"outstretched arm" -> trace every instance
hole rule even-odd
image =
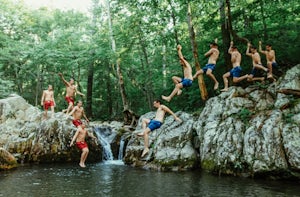
[[[82,96],[86,96],[84,94],[77,90],[77,86],[76,89],[76,93]]]
[[[86,116],[84,109],[83,112],[83,116],[88,123],[89,121],[89,120]]]
[[[163,110],[172,115],[176,121],[181,122],[183,121],[178,117],[177,117],[175,113],[166,106],[164,105],[162,105]]]
[[[62,73],[58,73],[58,74],[63,82],[66,86],[70,86],[70,83],[65,80]]]
[[[78,135],[81,128],[82,127],[78,127],[78,128],[70,143],[70,146],[72,146]]]
[[[42,96],[41,100],[41,104],[43,107],[43,103],[45,96],[45,92],[44,90]]]

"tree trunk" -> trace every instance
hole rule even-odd
[[[281,93],[288,95],[293,95],[297,97],[300,97],[300,90],[294,89],[281,89],[276,92]]]
[[[263,25],[264,39],[264,40],[268,40],[267,27],[267,26],[264,14],[264,0],[261,0],[259,1],[260,5],[261,14]]]
[[[94,68],[94,64],[95,63],[91,62],[88,67],[88,74],[87,85],[86,102],[86,113],[87,117],[93,117],[92,110],[92,106],[93,90],[93,84]]]
[[[188,2],[188,22],[190,38],[193,52],[193,56],[194,58],[196,71],[200,70],[201,69],[199,61],[197,48],[197,44],[195,40],[195,35],[194,28],[192,22],[191,10],[190,6],[190,2]],[[200,74],[198,77],[198,83],[201,95],[202,100],[207,100],[208,96],[207,90],[205,84],[203,77],[203,74]]]
[[[128,102],[126,97],[126,93],[124,84],[123,77],[120,66],[120,59],[118,59],[116,64],[117,68],[117,72],[118,80],[120,91],[121,96],[123,105],[123,111],[129,109]],[[110,4],[109,0],[106,0],[108,13],[108,17],[109,31],[111,42],[112,49],[115,54],[116,52],[116,43],[113,34],[112,24],[112,20],[110,10]]]
[[[227,7],[227,14],[228,20],[227,18],[228,24],[227,22],[228,26],[228,29],[233,38],[234,41],[241,42],[246,44],[249,43],[249,40],[245,38],[239,36],[236,32],[236,31],[233,30],[232,24],[231,9],[230,0],[226,0],[226,6],[225,10]]]
[[[225,5],[224,0],[220,0],[219,5],[220,3],[220,12],[221,24],[221,28],[223,44],[223,52],[224,56],[223,56],[225,64],[226,64],[226,70],[230,70],[232,68],[231,63],[231,58],[229,54],[228,53],[228,47],[229,49],[231,39],[230,34],[229,28],[227,26],[226,13],[225,9]]]

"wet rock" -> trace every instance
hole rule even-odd
[[[0,170],[5,170],[15,168],[17,167],[17,162],[14,156],[4,149],[2,148],[0,148]]]

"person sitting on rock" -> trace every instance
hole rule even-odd
[[[85,166],[86,168],[85,162],[87,158],[89,151],[88,146],[85,140],[86,137],[89,136],[95,139],[97,138],[93,135],[88,133],[87,129],[86,131],[86,126],[84,122],[83,122],[80,127],[78,127],[76,132],[73,137],[70,143],[70,146],[73,146],[74,142],[75,141],[76,141],[76,145],[82,152],[79,165],[84,168]]]
[[[144,149],[142,153],[141,157],[144,157],[149,151],[149,133],[154,130],[160,128],[163,122],[165,115],[166,112],[172,115],[176,121],[181,122],[182,120],[178,117],[166,106],[161,104],[160,100],[156,100],[153,102],[153,106],[156,108],[157,108],[156,114],[154,119],[148,119],[146,118],[142,119],[142,127],[143,131],[137,134],[137,135],[141,137],[143,136],[144,138]]]

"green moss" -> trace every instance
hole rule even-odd
[[[201,168],[206,170],[211,171],[215,170],[216,166],[215,162],[211,160],[204,160],[203,162],[202,160],[201,167]]]

